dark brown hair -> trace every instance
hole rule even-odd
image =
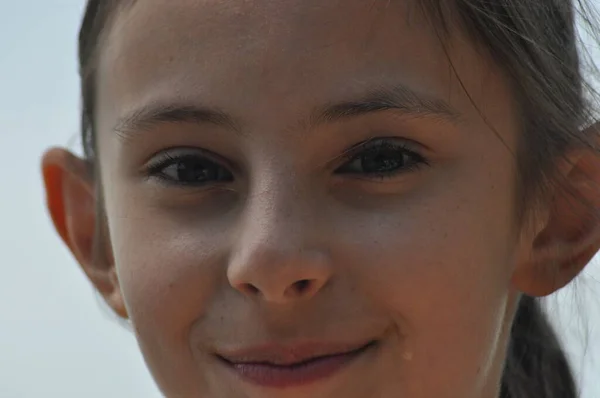
[[[428,15],[442,40],[453,31],[449,27],[457,23],[485,51],[501,66],[509,78],[521,111],[522,131],[517,151],[519,220],[548,186],[556,182],[554,178],[556,159],[570,149],[583,146],[593,147],[597,137],[585,136],[583,127],[594,124],[594,109],[589,102],[596,94],[583,76],[582,57],[586,52],[579,45],[576,17],[595,34],[594,10],[581,0],[421,0],[420,4]],[[501,398],[575,398],[578,394],[571,369],[563,349],[538,300],[523,295],[514,320],[502,381]],[[81,119],[81,129],[85,154],[92,169],[96,158],[95,149],[94,111],[97,59],[103,38],[119,8],[130,5],[135,0],[88,0],[79,38],[79,54],[83,107]]]

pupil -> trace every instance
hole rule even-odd
[[[182,162],[178,163],[177,167],[177,171],[178,179],[183,181],[187,181],[200,182],[216,179],[218,173],[215,167],[201,162]]]
[[[365,154],[360,161],[364,172],[369,173],[380,173],[392,171],[397,169],[403,167],[403,156],[395,151],[378,151],[371,154]]]

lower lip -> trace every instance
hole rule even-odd
[[[265,387],[276,388],[287,388],[303,386],[328,378],[334,375],[374,346],[374,344],[370,344],[358,350],[349,353],[325,357],[306,362],[301,364],[288,366],[281,366],[259,363],[236,364],[236,363],[225,362],[227,367],[232,370],[243,379],[253,384]]]

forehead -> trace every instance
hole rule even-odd
[[[487,109],[500,114],[509,110],[510,96],[501,73],[457,31],[449,41],[442,41],[421,11],[418,0],[229,0],[181,0],[176,2],[164,0],[137,1],[118,14],[103,46],[98,71],[98,96],[105,119],[115,119],[132,108],[157,100],[199,102],[226,108],[237,114],[269,112],[275,107],[296,110],[315,102],[341,100],[377,85],[402,84],[433,97],[440,97],[474,116]],[[494,98],[484,94],[484,85],[487,92],[494,90]],[[485,115],[492,122],[495,115]]]

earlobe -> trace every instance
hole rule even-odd
[[[539,297],[551,294],[565,286],[581,273],[600,248],[600,153],[593,149],[586,149],[572,153],[561,168],[562,174],[550,200],[548,218],[544,226],[533,240],[530,258],[518,265],[513,277],[513,283],[517,289],[529,295]]]
[[[42,160],[42,171],[46,193],[47,206],[52,220],[59,235],[72,253],[89,279],[117,314],[123,317],[128,317],[124,306],[109,244],[100,246],[97,234],[98,228],[97,222],[104,222],[97,217],[96,196],[93,176],[89,172],[86,162],[67,151],[59,148],[54,148],[45,153]]]

